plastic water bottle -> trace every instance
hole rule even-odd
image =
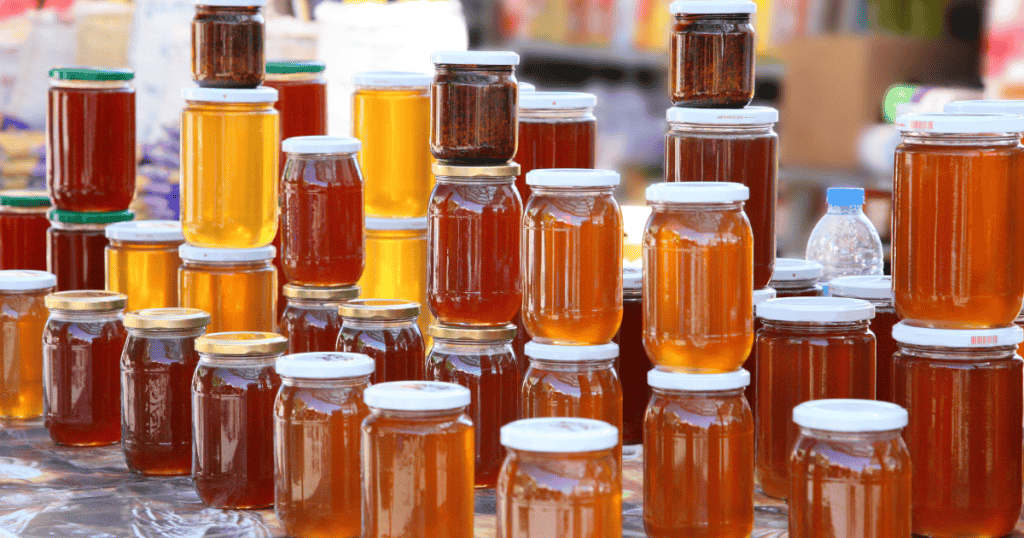
[[[820,280],[827,290],[827,283],[835,278],[846,276],[869,275],[883,275],[883,254],[881,241],[876,229],[863,212],[863,206],[865,199],[864,190],[859,188],[829,188],[827,192],[828,211],[815,226],[808,240],[805,259],[819,262],[823,267],[823,273]]]

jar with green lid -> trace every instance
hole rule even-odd
[[[92,289],[96,290],[105,289],[106,280],[105,250],[109,243],[105,230],[108,224],[132,221],[135,215],[132,211],[85,213],[54,209],[49,212],[50,227],[47,232],[47,270],[57,276],[57,291]]]
[[[264,85],[278,90],[278,99],[274,106],[280,115],[281,133],[281,141],[294,137],[327,135],[327,103],[326,80],[323,74],[326,65],[320,61],[283,60],[283,61],[267,61]],[[282,150],[279,160],[279,165],[282,172],[285,164],[285,155]]]
[[[50,199],[45,191],[10,190],[0,192],[0,270],[20,269],[46,271],[46,232],[49,227],[47,213],[50,208]]]

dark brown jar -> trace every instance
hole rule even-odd
[[[757,6],[751,1],[721,0],[681,0],[672,3],[670,9],[676,20],[670,42],[670,92],[673,103],[677,106],[704,108],[741,108],[749,104],[754,94],[755,37],[751,17]]]
[[[513,69],[519,62],[519,56],[513,52],[487,51],[443,51],[432,54],[432,61],[435,65],[435,74],[431,87],[431,121],[430,144],[431,152],[437,160],[451,164],[503,164],[513,159],[517,149],[518,123],[518,86]]]
[[[263,82],[265,69],[265,22],[261,10],[266,0],[196,0],[196,13],[192,23],[192,62],[193,80],[201,87],[224,88],[256,88]]]

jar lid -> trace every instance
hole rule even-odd
[[[666,112],[666,120],[671,123],[682,123],[704,125],[770,125],[779,122],[779,114],[777,109],[763,106],[747,106],[741,109],[726,109],[675,107],[668,108]],[[712,0],[700,0],[704,3]]]
[[[777,258],[771,280],[774,281],[785,282],[803,280],[817,280],[823,275],[823,266],[819,263],[815,261],[789,258]]]
[[[874,307],[871,303],[858,299],[830,297],[789,297],[768,300],[756,305],[756,315],[763,319],[780,321],[825,323],[834,322],[849,322],[871,320],[874,316]]]
[[[696,204],[703,203],[728,203],[749,200],[749,188],[739,183],[723,182],[664,182],[651,185],[646,190],[646,198],[649,203],[655,202]]]
[[[350,318],[366,320],[399,320],[415,318],[419,316],[421,309],[417,302],[395,299],[384,299],[366,298],[351,300],[339,306],[339,314],[344,318]]]
[[[916,113],[903,115],[897,118],[895,125],[898,130],[905,132],[912,131],[921,132],[967,134],[1000,133],[1017,133],[1024,132],[1024,117],[1014,114],[965,114],[943,113]]]
[[[404,218],[365,217],[364,227],[368,230],[426,230],[428,221],[428,217]]]
[[[428,335],[436,339],[449,340],[463,340],[485,342],[510,341],[516,337],[517,329],[515,324],[481,327],[471,327],[447,325],[436,323],[428,326]]]
[[[133,220],[135,216],[134,212],[129,210],[112,212],[75,212],[56,209],[51,209],[48,215],[50,221],[54,222],[70,224],[107,224],[119,222],[125,222]]]
[[[770,287],[766,287],[758,290],[753,290],[752,295],[752,302],[755,307],[759,304],[767,300],[776,298],[777,294],[776,290]]]
[[[970,101],[956,101],[946,104],[943,110],[946,113],[969,114],[1007,114],[1024,115],[1024,100],[972,100]]]
[[[278,91],[273,88],[261,86],[254,89],[230,89],[218,88],[186,87],[182,89],[182,96],[185,101],[204,102],[245,103],[275,103],[278,99]]]
[[[66,311],[105,311],[120,310],[126,307],[127,296],[123,294],[114,292],[97,290],[75,290],[51,293],[44,298],[44,304],[48,309]]]
[[[358,286],[321,287],[303,286],[291,284],[285,284],[283,287],[283,293],[284,297],[292,299],[322,300],[325,301],[344,301],[357,298],[361,290]]]
[[[595,107],[597,103],[597,97],[593,94],[581,92],[545,92],[530,91],[525,94],[520,96],[519,103],[519,109],[567,109],[590,108]]]
[[[179,255],[182,260],[191,261],[224,262],[239,262],[268,261],[274,259],[276,252],[275,247],[271,246],[241,249],[213,248],[198,247],[186,243],[179,246]]]
[[[353,81],[355,86],[372,87],[396,88],[409,87],[425,87],[429,86],[433,79],[433,75],[425,73],[398,71],[373,71],[354,74]]]
[[[195,350],[200,353],[242,357],[251,356],[282,354],[288,351],[288,339],[280,334],[265,332],[257,332],[241,331],[239,332],[223,332],[208,334],[198,337],[195,342]]]
[[[193,0],[195,5],[200,6],[223,7],[260,7],[265,5],[265,0]]]
[[[526,185],[545,187],[613,187],[620,184],[620,174],[610,170],[588,169],[559,168],[557,169],[538,169],[529,171],[526,175]]]
[[[524,349],[525,355],[534,359],[571,362],[580,362],[613,359],[619,357],[619,346],[614,343],[595,345],[562,345],[542,344],[535,341],[525,343]]]
[[[350,137],[322,136],[300,136],[287,138],[282,144],[283,151],[287,153],[310,154],[342,154],[355,153],[361,150],[361,144],[360,140]]]
[[[875,432],[899,430],[908,425],[908,412],[900,406],[889,402],[857,399],[825,399],[805,402],[798,405],[793,409],[793,421],[801,427],[832,432]]]
[[[696,14],[751,14],[756,12],[756,5],[753,1],[737,0],[677,0],[670,5],[670,12],[675,15]]]
[[[536,92],[536,87],[534,84],[521,81],[517,83],[520,94],[530,92]]]
[[[618,429],[606,422],[591,419],[577,418],[532,418],[517,420],[500,428],[500,443],[510,449],[536,452],[555,453],[567,453],[588,452],[611,449],[618,445],[619,435]]]
[[[452,383],[424,381],[402,381],[376,384],[367,388],[364,392],[363,398],[366,405],[375,408],[388,410],[411,411],[424,411],[456,409],[468,406],[471,401],[471,395],[469,390],[463,386]]]
[[[483,178],[507,178],[516,176],[520,174],[521,168],[519,164],[514,162],[510,162],[502,165],[482,166],[474,165],[456,165],[444,164],[436,162],[432,164],[432,171],[435,176],[450,177]]]
[[[4,191],[0,191],[0,205],[4,206],[21,207],[47,207],[51,205],[50,199],[45,191],[17,190],[8,190]]]
[[[711,374],[695,374],[664,371],[656,368],[649,371],[647,378],[649,386],[660,389],[691,392],[705,392],[731,390],[744,388],[750,384],[750,375],[748,371],[742,368],[734,372]]]
[[[22,291],[41,290],[56,287],[56,275],[45,271],[31,270],[19,270],[0,270],[0,290],[7,291]]]
[[[509,51],[436,51],[431,56],[431,62],[436,65],[469,65],[492,66],[514,66],[519,64],[520,58],[517,53]]]
[[[113,68],[78,66],[69,66],[67,67],[58,67],[52,68],[49,72],[50,78],[58,80],[81,81],[129,81],[134,79],[134,73],[131,69],[121,68]]]
[[[134,329],[154,329],[161,330],[194,329],[208,326],[211,321],[211,315],[205,311],[193,308],[149,308],[126,313],[124,317],[124,327]]]
[[[1015,325],[1003,328],[989,329],[969,329],[963,330],[927,328],[912,325],[902,320],[893,327],[892,336],[898,343],[930,347],[969,348],[983,348],[1016,346],[1024,341],[1024,330]]]
[[[641,267],[623,266],[623,289],[628,290],[642,290],[642,285],[643,274]]]
[[[309,73],[319,73],[325,71],[325,62],[314,60],[281,60],[279,61],[268,61],[266,64],[266,73],[271,74],[286,74]]]
[[[830,295],[837,297],[845,297],[861,299],[892,300],[893,296],[891,275],[866,275],[864,276],[850,276],[835,278],[828,283]]]
[[[275,370],[281,377],[305,379],[345,379],[366,376],[372,374],[375,370],[376,362],[365,354],[345,352],[312,352],[287,355],[277,360]]]
[[[107,239],[122,241],[152,241],[157,242],[184,241],[180,222],[173,220],[145,220],[138,221],[115,223],[105,228]]]

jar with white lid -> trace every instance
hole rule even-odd
[[[25,419],[37,417],[43,414],[43,356],[40,344],[49,314],[44,302],[45,296],[52,292],[56,284],[56,276],[45,271],[27,270],[1,270],[0,275],[0,364],[5,365],[0,370],[0,419]]]
[[[836,297],[844,297],[868,300],[875,308],[875,315],[869,326],[876,339],[876,399],[892,402],[892,380],[893,356],[897,350],[896,342],[892,337],[893,328],[900,320],[895,311],[892,299],[892,283],[891,276],[883,275],[866,275],[835,278],[829,282],[829,295]]]
[[[531,189],[526,180],[526,174],[536,169],[594,168],[596,160],[596,118],[592,112],[598,101],[594,94],[575,92],[528,92],[524,94],[520,88],[518,132],[519,138],[515,161],[523,168],[516,180],[516,186],[524,202],[530,198]]]
[[[179,249],[182,264],[179,270],[179,305],[185,308],[197,308],[210,313],[212,321],[208,329],[208,333],[231,331],[273,331],[276,326],[278,275],[273,263],[275,249],[271,246],[248,249],[201,248],[184,243]]]
[[[753,415],[756,416],[756,399],[757,373],[757,347],[756,341],[742,367],[749,372],[750,378],[750,382],[745,391],[745,396],[751,408]],[[778,297],[775,289],[767,287],[758,290],[754,290],[752,296],[753,310],[756,314],[757,305],[763,302]],[[761,320],[755,315],[753,323],[755,338],[762,327]]]
[[[127,311],[155,308],[170,308],[178,306],[178,271],[181,261],[178,250],[184,239],[179,221],[167,220],[148,220],[115,223],[107,226],[105,232],[108,244],[105,250],[106,272],[106,289],[128,295]]]
[[[824,295],[824,289],[819,280],[823,273],[823,266],[816,261],[790,258],[777,258],[775,266],[769,286],[777,291],[777,298],[794,297],[818,297]]]

